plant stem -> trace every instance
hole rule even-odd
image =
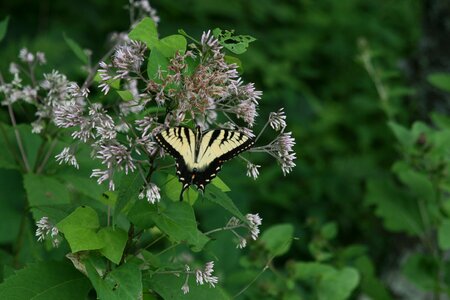
[[[11,104],[7,104],[9,114],[13,127],[18,147],[22,157],[22,159],[24,163],[26,172],[30,174],[31,170],[22,142],[22,141],[19,130],[18,131],[16,120],[12,108]]]

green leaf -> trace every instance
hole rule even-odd
[[[64,33],[63,36],[65,41],[74,54],[85,64],[88,64],[88,57],[84,51],[75,41],[70,38]]]
[[[117,200],[114,212],[114,216],[117,217],[120,212],[122,212],[125,207],[136,200],[140,191],[144,184],[144,181],[140,173],[141,172],[135,172],[130,174],[122,176],[120,181]]]
[[[204,194],[205,196],[204,197],[212,202],[217,204],[221,206],[227,210],[234,216],[243,221],[247,223],[247,219],[244,216],[239,210],[230,198],[220,189],[216,186],[211,184],[206,189]]]
[[[145,43],[149,49],[153,49],[154,45],[157,43],[158,39],[158,35],[156,25],[152,19],[148,17],[145,17],[134,27],[128,35],[130,39],[135,40],[141,41]]]
[[[8,15],[5,19],[0,22],[0,42],[2,41],[6,34],[8,26],[9,21],[9,17]]]
[[[300,262],[295,264],[291,267],[294,272],[294,278],[307,282],[313,287],[317,295],[317,298],[321,300],[327,300],[331,299],[336,300],[345,300],[350,296],[352,291],[356,288],[359,282],[359,273],[353,268],[348,267],[338,270],[328,265],[308,262],[308,263]]]
[[[90,178],[80,176],[72,174],[60,174],[57,178],[62,180],[68,188],[73,189],[79,193],[94,200],[98,200],[104,192],[105,188],[104,186],[100,185],[94,180]]]
[[[247,51],[247,49],[250,43],[256,40],[255,38],[249,35],[240,35],[234,36],[234,31],[222,30],[219,28],[213,29],[213,34],[219,41],[219,43],[227,49],[236,54],[241,54]]]
[[[164,56],[168,58],[170,58],[174,57],[177,52],[181,54],[184,54],[186,50],[187,42],[185,37],[181,35],[175,34],[177,35],[171,35],[164,38],[158,41],[156,45],[156,47],[160,53]]]
[[[429,75],[428,75],[427,79],[429,83],[438,88],[444,91],[450,92],[450,74],[446,73],[434,73]]]
[[[27,299],[39,300],[56,299],[75,300],[86,299],[91,286],[87,278],[73,267],[69,262],[57,262],[45,261],[40,263],[31,264],[18,271],[13,275],[7,278],[0,286],[0,299],[8,299],[12,300]]]
[[[100,253],[110,260],[115,264],[119,264],[128,238],[127,232],[122,229],[118,228],[114,229],[110,227],[102,228],[98,233],[99,238],[102,240],[105,246],[100,249]]]
[[[7,169],[20,169],[19,165],[15,159],[15,157],[20,160],[19,157],[19,151],[16,145],[14,132],[12,127],[6,124],[0,123],[0,148],[4,150],[0,152],[0,168]]]
[[[181,276],[177,277],[172,275],[161,274],[159,275],[154,275],[148,279],[147,275],[144,280],[144,284],[147,283],[149,289],[153,290],[160,295],[162,299],[183,300],[211,300],[209,299],[220,300],[231,299],[231,297],[225,293],[223,289],[217,286],[213,288],[208,285],[199,285],[195,284],[195,280],[192,276],[189,283],[190,290],[188,294],[183,294],[181,288],[183,285],[185,280],[185,276]]]
[[[380,180],[369,180],[367,184],[367,192],[365,197],[365,201],[367,204],[376,206],[375,214],[383,219],[383,223],[386,229],[396,232],[405,232],[411,235],[420,236],[423,231],[423,226],[419,210],[415,201],[411,201],[410,197],[406,195],[393,184],[391,180],[385,179]]]
[[[211,182],[211,184],[215,185],[217,187],[223,192],[228,192],[232,190],[223,182],[221,178],[217,176]]]
[[[136,201],[135,205],[132,207],[128,213],[128,218],[133,224],[142,229],[148,229],[156,225],[152,218],[154,211],[150,208],[148,207],[152,204],[150,204],[145,200],[142,199],[141,201]]]
[[[168,174],[164,187],[164,192],[167,197],[173,201],[179,201],[182,188],[182,186],[181,182],[179,182],[177,177],[170,174]],[[186,192],[185,190],[183,197],[184,201],[187,201],[190,205],[194,205],[198,197],[198,192],[194,189],[191,186]]]
[[[12,245],[17,239],[18,234],[22,217],[24,213],[24,207],[26,207],[26,200],[25,191],[22,184],[22,175],[17,171],[0,169],[0,180],[1,184],[0,193],[0,243],[4,245],[8,244]],[[0,258],[0,265],[2,262]]]
[[[237,66],[237,71],[241,74],[245,73],[244,72],[243,66],[241,60],[239,58],[232,56],[225,55],[225,57],[224,58],[226,63],[231,65],[232,64],[236,64]]]
[[[431,202],[435,200],[435,192],[431,180],[424,174],[418,172],[412,169],[405,161],[400,161],[395,163],[392,169],[403,183],[408,186],[410,190],[414,192],[415,196],[421,200]]]
[[[163,77],[167,76],[168,72],[168,70],[169,60],[156,48],[151,51],[148,61],[147,68],[147,72],[148,78],[158,83],[162,82],[158,75],[160,69],[163,76]]]
[[[354,265],[358,270],[361,275],[361,290],[372,299],[383,300],[392,300],[392,297],[389,293],[386,287],[381,280],[376,277],[376,273],[375,268],[373,263],[368,256],[364,255],[355,260]]]
[[[408,129],[394,122],[389,122],[388,125],[393,132],[397,139],[403,147],[407,149],[413,146],[415,142],[415,140],[412,134]]]
[[[450,248],[450,219],[444,219],[438,229],[438,239],[439,247],[444,251],[449,250]]]
[[[70,246],[72,252],[76,252],[86,250],[95,250],[103,248],[105,245],[102,239],[98,236],[96,232],[99,227],[99,223],[98,216],[95,210],[87,206],[78,207],[75,211],[60,222],[56,226],[64,235]]]
[[[103,278],[98,274],[92,262],[88,260],[86,263],[86,268],[88,276],[96,290],[99,299],[116,300],[131,300],[142,299],[142,277],[138,262],[135,260],[131,260],[115,269]]]
[[[334,222],[329,222],[322,226],[320,232],[323,238],[328,239],[332,239],[336,237],[338,229],[337,228],[337,224]]]
[[[272,256],[280,256],[286,253],[289,249],[291,245],[293,237],[293,233],[294,229],[291,224],[279,224],[270,227],[270,228],[264,231],[260,239],[264,246],[269,252]]]
[[[193,251],[200,251],[209,240],[209,238],[198,230],[193,208],[187,203],[183,202],[174,202],[168,201],[164,203],[167,207],[158,207],[142,200],[142,203],[138,203],[134,206],[140,210],[134,208],[130,211],[129,216],[130,220],[141,220],[146,219],[153,220],[157,227],[169,237],[173,242],[184,242],[184,241],[193,246]]]
[[[116,90],[117,94],[121,97],[121,99],[125,101],[129,101],[133,100],[134,96],[133,95],[130,91],[126,90],[122,91],[120,90]]]
[[[406,262],[402,267],[402,271],[407,278],[420,287],[425,290],[432,290],[436,287],[435,277],[438,267],[435,260],[432,256],[419,254],[414,254],[409,256]]]
[[[24,175],[24,186],[27,193],[27,197],[33,213],[34,218],[37,220],[44,216],[40,209],[47,207],[51,207],[55,208],[59,206],[70,204],[70,195],[67,189],[67,187],[57,180],[53,178],[29,173]]]

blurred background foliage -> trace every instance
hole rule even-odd
[[[305,283],[300,290],[305,299],[326,299],[326,287],[320,286],[315,293],[307,288],[310,274],[320,274],[329,268],[336,268],[345,273],[345,266],[354,266],[362,276],[354,297],[363,294],[373,299],[412,299],[411,291],[431,289],[418,283],[414,267],[421,263],[409,263],[407,280],[399,271],[406,255],[420,248],[421,240],[407,229],[386,225],[386,213],[380,212],[379,197],[397,201],[397,196],[387,196],[375,182],[386,178],[394,190],[403,180],[394,178],[390,167],[405,156],[405,150],[397,140],[403,139],[392,132],[387,124],[394,119],[408,129],[417,118],[429,122],[433,107],[448,112],[448,99],[424,79],[433,71],[447,71],[423,63],[424,20],[433,5],[444,1],[394,0],[319,0],[286,1],[268,0],[227,1],[189,0],[183,1],[152,1],[160,16],[159,31],[163,37],[182,28],[192,36],[200,36],[202,31],[215,28],[234,29],[237,34],[248,34],[258,38],[240,58],[244,67],[244,78],[255,83],[264,94],[260,107],[260,129],[269,113],[285,106],[288,118],[288,130],[296,137],[297,167],[285,178],[277,166],[266,164],[263,156],[253,155],[252,159],[262,166],[260,179],[254,181],[233,175],[244,172],[245,166],[237,161],[225,166],[221,177],[232,189],[232,197],[242,210],[260,214],[264,219],[263,230],[273,224],[288,223],[294,224],[296,237],[288,253],[272,262],[273,272],[265,272],[246,295],[250,298],[263,297],[277,299],[281,293],[286,300],[301,293],[291,286],[294,279]],[[83,46],[92,50],[96,61],[109,48],[108,36],[113,32],[126,30],[129,20],[125,9],[126,1],[113,0],[71,1],[16,1],[1,1],[0,17],[10,16],[9,31],[0,48],[0,69],[5,71],[22,47],[45,52],[49,63],[45,66],[65,72],[71,80],[83,81],[84,74],[63,38],[63,32]],[[255,277],[256,271],[238,273],[232,271],[257,261],[257,257],[240,257],[231,245],[217,243],[212,246],[219,259],[218,269],[231,275],[223,283],[233,291]],[[361,59],[363,51],[370,51],[380,79],[388,85],[390,116],[382,106],[379,94]],[[0,211],[5,217],[0,218],[0,243],[8,248],[9,235],[14,235],[16,218],[11,213]],[[199,213],[200,223],[219,226],[227,220],[222,210],[205,207]],[[13,186],[15,177],[7,176],[12,183],[2,182],[1,199],[10,195],[3,186]],[[337,278],[344,274],[333,274],[329,280],[345,286]],[[426,98],[430,89],[435,91],[433,100]],[[436,295],[448,291],[433,287]],[[421,292],[414,295],[419,299],[426,296]],[[435,227],[431,227],[431,236],[435,237]]]

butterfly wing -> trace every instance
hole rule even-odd
[[[195,162],[195,158],[196,138],[194,133],[190,128],[180,126],[176,127],[165,129],[155,136],[157,143],[176,160],[177,173],[179,180],[183,185],[183,190],[188,187],[191,181],[192,173],[192,169]]]
[[[242,133],[237,131],[224,129],[219,129],[206,132],[203,136],[200,143],[198,153],[196,159],[197,175],[193,182],[202,190],[217,174],[220,170],[223,163],[228,160],[234,157],[240,153],[250,148],[254,144],[254,140]]]

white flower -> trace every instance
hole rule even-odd
[[[73,152],[70,147],[65,147],[62,151],[62,152],[55,156],[56,161],[61,165],[63,162],[67,164],[71,165],[78,169],[79,169],[79,166],[76,158]]]
[[[249,224],[251,232],[252,239],[255,240],[258,238],[260,232],[259,227],[262,223],[262,218],[259,217],[259,214],[247,214],[246,217],[249,222]]]
[[[59,234],[59,230],[54,226],[52,224],[49,220],[48,217],[42,217],[36,224],[37,227],[35,235],[38,237],[38,241],[40,242],[44,241],[47,237],[51,237],[53,247],[58,247],[60,243]]]
[[[269,118],[269,123],[272,128],[277,131],[278,131],[285,128],[286,126],[286,116],[283,110],[285,110],[282,108],[277,111],[279,112],[271,112]]]
[[[253,164],[249,162],[247,164],[247,176],[252,178],[256,180],[257,179],[259,175],[259,171],[258,168],[260,168],[260,165]]]
[[[247,240],[245,238],[241,237],[239,237],[239,242],[236,247],[237,248],[241,249],[245,248],[247,244]]]
[[[34,60],[34,55],[30,52],[29,52],[27,48],[22,48],[19,53],[19,59],[23,62],[28,63],[32,63]]]
[[[157,185],[153,183],[149,183],[145,189],[145,191],[142,191],[139,195],[139,199],[143,199],[145,195],[145,198],[146,196],[148,202],[152,204],[153,204],[160,201],[161,197],[160,193],[160,189]]]
[[[200,285],[206,284],[210,284],[210,286],[215,287],[215,284],[219,283],[218,282],[218,277],[214,276],[211,275],[214,271],[214,263],[215,262],[211,261],[205,264],[204,270],[197,269],[195,272],[196,278],[196,283]]]

